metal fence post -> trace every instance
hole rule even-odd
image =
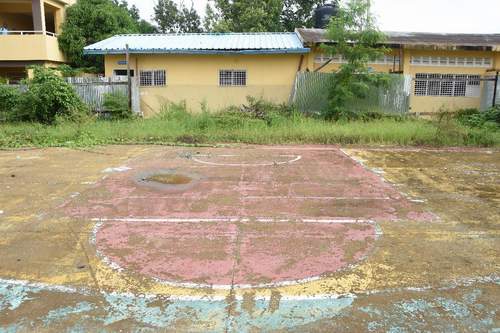
[[[130,61],[129,46],[130,45],[126,44],[126,54],[127,70],[128,90],[128,104],[129,110],[132,110],[132,85],[131,78]]]
[[[498,70],[496,73],[494,88],[493,94],[492,107],[494,107],[496,106],[497,90],[498,90],[499,74],[500,73]]]

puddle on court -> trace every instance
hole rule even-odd
[[[172,169],[166,170],[155,170],[144,172],[140,174],[135,176],[135,182],[139,185],[157,189],[162,190],[186,190],[192,187],[199,181],[201,177],[197,175],[193,174],[178,172]]]
[[[183,185],[191,183],[193,180],[192,178],[186,175],[180,174],[156,174],[141,180],[147,182],[153,182],[166,185]]]

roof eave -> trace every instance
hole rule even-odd
[[[297,48],[295,49],[267,49],[257,50],[259,49],[251,50],[176,50],[154,49],[129,49],[129,54],[175,54],[198,55],[247,55],[270,54],[303,54],[308,53],[312,50],[309,48]],[[126,50],[122,49],[112,49],[108,50],[96,49],[84,49],[84,55],[122,55],[126,53]]]

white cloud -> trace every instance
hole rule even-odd
[[[379,24],[382,30],[424,32],[454,32],[477,33],[500,33],[500,0],[477,0],[473,1],[467,0],[372,0],[374,12],[378,18]],[[129,0],[129,3],[134,4],[140,9],[142,17],[151,21],[156,0]],[[207,0],[194,0],[193,5],[203,15]],[[185,5],[190,5],[190,0],[184,0]]]

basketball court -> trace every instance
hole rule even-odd
[[[499,152],[486,150],[364,149],[343,149],[332,146],[256,146],[200,148],[145,146],[114,146],[89,150],[54,149],[0,152],[0,230],[4,236],[0,240],[0,331],[51,330],[133,329],[212,332],[289,331],[369,330],[410,329],[492,329],[498,326],[498,290]],[[421,316],[424,327],[409,326],[412,316]]]

